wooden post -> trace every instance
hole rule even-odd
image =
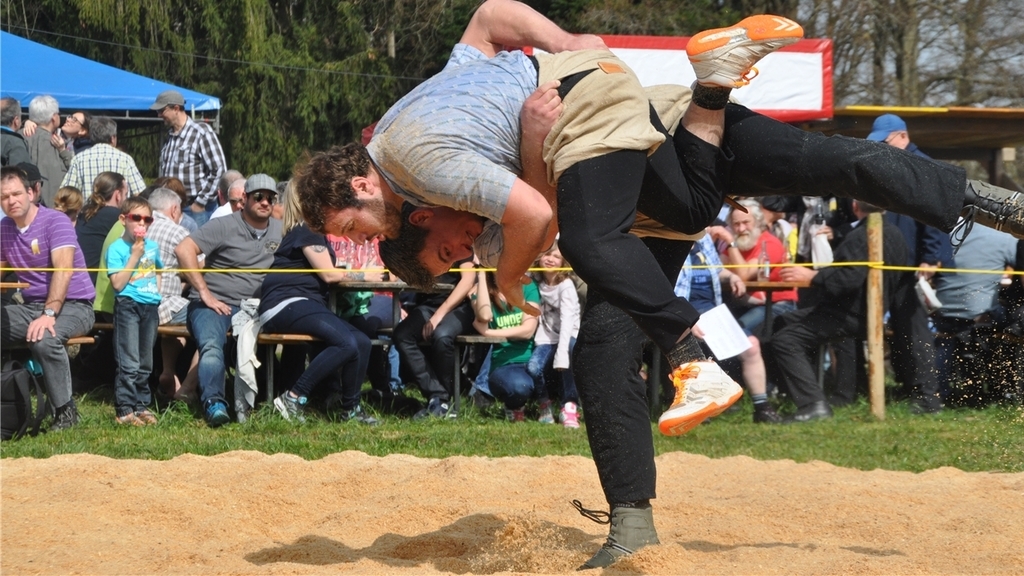
[[[883,274],[881,269],[872,268],[868,269],[867,287],[867,314],[868,370],[871,412],[880,420],[885,419],[884,380],[884,335],[883,316],[884,312],[883,293]],[[884,261],[883,250],[883,218],[881,213],[868,214],[867,225],[868,259],[873,262],[880,262]]]

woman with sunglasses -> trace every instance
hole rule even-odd
[[[80,153],[92,147],[94,144],[89,137],[89,131],[91,119],[91,114],[83,111],[76,111],[66,117],[65,121],[61,129],[55,132],[51,140],[55,147],[59,149],[63,146],[66,149],[74,153]]]
[[[88,112],[77,111],[68,115],[60,129],[53,132],[50,138],[51,145],[59,151],[67,150],[73,153],[79,153],[91,148],[94,144],[89,137],[89,130],[92,117]],[[38,127],[37,123],[30,119],[25,121],[21,132],[23,136],[27,138],[32,136]]]

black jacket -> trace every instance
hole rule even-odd
[[[862,317],[866,315],[866,300],[865,296],[868,266],[833,266],[821,270],[812,281],[812,287],[816,288],[820,299],[819,308],[834,309],[840,314],[850,314]],[[834,251],[834,262],[868,262],[868,256],[866,219],[862,219],[845,237]],[[895,266],[904,266],[907,258],[907,247],[902,234],[899,229],[887,222],[883,222],[883,259],[886,265]],[[913,274],[907,272],[885,271],[883,278],[884,302],[887,310],[890,305],[898,283],[913,280]]]

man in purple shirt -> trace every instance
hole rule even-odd
[[[91,330],[94,320],[92,308],[95,291],[85,270],[85,261],[70,220],[62,213],[35,204],[35,191],[29,187],[26,174],[18,167],[4,167],[0,173],[0,205],[7,217],[0,221],[0,267],[10,267],[16,270],[20,281],[30,285],[21,292],[23,303],[10,303],[2,307],[0,326],[3,346],[27,346],[43,373],[43,381],[51,404],[55,409],[51,430],[62,430],[78,424],[79,416],[72,395],[70,367],[65,344],[69,338],[86,334]]]

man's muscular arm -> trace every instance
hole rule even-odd
[[[533,46],[548,52],[558,52],[572,50],[607,48],[599,37],[592,35],[574,35],[567,32],[527,5],[513,0],[488,0],[476,11],[459,42],[475,47],[490,58],[507,47]]]

